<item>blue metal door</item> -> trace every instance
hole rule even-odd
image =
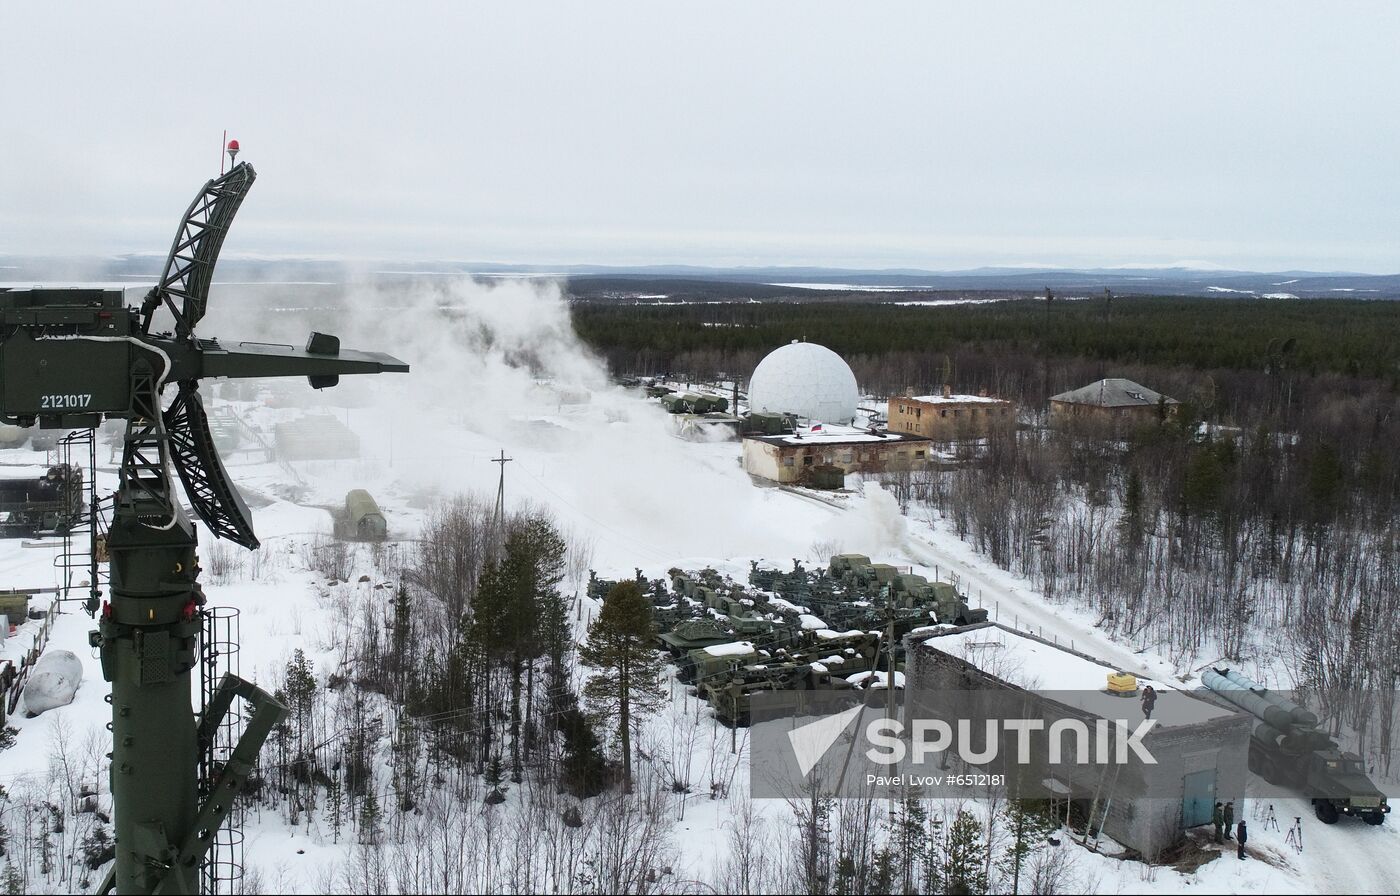
[[[1183,818],[1183,827],[1188,828],[1211,823],[1213,806],[1215,801],[1215,769],[1205,769],[1185,775],[1184,779]]]

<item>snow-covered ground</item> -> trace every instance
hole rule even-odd
[[[302,561],[304,546],[331,529],[330,513],[352,488],[367,488],[383,507],[393,541],[413,540],[432,500],[468,491],[494,495],[501,469],[491,460],[504,450],[506,503],[547,506],[563,530],[594,541],[593,567],[602,577],[664,576],[667,569],[711,567],[743,581],[753,559],[780,565],[821,562],[833,551],[856,551],[958,584],[1001,623],[1034,632],[1153,679],[1192,687],[1165,658],[1107,638],[1086,614],[1044,600],[1027,581],[993,566],[936,521],[907,519],[889,494],[869,483],[833,497],[755,485],[740,467],[735,443],[686,441],[672,435],[659,404],[609,384],[603,366],[575,341],[566,308],[552,285],[505,281],[494,287],[457,286],[433,292],[428,305],[447,297],[463,312],[458,325],[423,328],[423,317],[359,318],[343,336],[347,347],[391,350],[415,366],[412,374],[347,385],[341,407],[336,392],[303,396],[313,410],[335,414],[360,436],[362,452],[356,460],[298,462],[287,468],[242,451],[228,455],[229,472],[258,506],[253,517],[263,544],[258,559],[205,582],[211,602],[241,611],[241,673],[264,682],[277,679],[294,649],[304,649],[320,679],[343,668],[347,604],[388,599],[387,582],[351,580],[331,586]],[[1300,800],[1272,800],[1281,831],[1266,830],[1251,800],[1240,813],[1252,823],[1251,861],[1238,862],[1231,853],[1188,872],[1115,859],[1066,842],[1082,878],[1104,893],[1393,892],[1400,884],[1400,837],[1394,826],[1321,825]],[[711,799],[708,786],[677,796],[676,838],[685,846],[675,876],[716,887],[735,801],[744,798],[747,736],[719,727],[700,704],[677,685],[669,708],[651,719],[646,734],[654,761],[665,762],[664,744],[683,730],[707,747],[691,752],[690,780],[709,783],[720,773],[735,782],[728,799]],[[83,659],[86,677],[73,704],[32,719],[16,714],[17,743],[0,754],[0,783],[7,788],[49,775],[57,740],[101,742],[110,711],[95,652],[86,645],[91,622],[74,602],[56,621],[50,647],[72,650]],[[261,871],[264,886],[309,893],[350,855],[317,827],[291,829],[271,817],[248,820],[245,862]],[[8,588],[57,586],[52,542],[30,547],[14,539],[0,542],[0,571]],[[270,437],[275,424],[304,410],[282,406],[279,389],[231,403],[244,420]],[[0,460],[37,472],[43,456],[24,450],[5,450]],[[1294,815],[1302,816],[1307,843],[1301,855],[1283,843]],[[30,621],[3,645],[4,657],[17,657],[38,625]],[[774,826],[790,824],[790,807],[770,800],[759,807]],[[583,402],[539,387],[540,376],[588,395]],[[107,449],[102,447],[100,488],[115,485]],[[540,366],[533,374],[510,363],[527,354]],[[481,339],[477,325],[490,326],[490,345]]]

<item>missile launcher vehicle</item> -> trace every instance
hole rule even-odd
[[[1235,670],[1222,668],[1206,670],[1201,683],[1221,698],[1259,719],[1250,739],[1248,762],[1250,770],[1272,784],[1286,784],[1301,790],[1310,799],[1318,819],[1326,824],[1334,824],[1343,816],[1360,818],[1372,825],[1382,825],[1390,809],[1386,798],[1367,776],[1359,755],[1341,750],[1337,742],[1320,729],[1317,715],[1282,695],[1263,687]]]

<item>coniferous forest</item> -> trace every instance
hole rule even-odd
[[[698,381],[747,376],[765,353],[795,338],[819,342],[848,359],[864,393],[876,397],[935,390],[945,382],[961,393],[986,389],[1017,404],[1020,427],[983,440],[947,446],[947,461],[930,469],[884,476],[910,515],[943,521],[997,564],[1027,577],[1053,601],[1092,611],[1099,626],[1136,644],[1162,652],[1186,671],[1226,657],[1257,671],[1275,686],[1321,692],[1347,704],[1344,722],[1360,732],[1359,747],[1388,774],[1395,758],[1389,713],[1375,714],[1373,696],[1395,691],[1400,628],[1400,302],[1117,297],[1103,295],[1073,301],[1061,299],[927,307],[872,304],[575,305],[576,328],[619,374],[665,374]],[[1177,413],[1116,433],[1048,427],[1047,397],[1107,377],[1125,377],[1182,401]]]

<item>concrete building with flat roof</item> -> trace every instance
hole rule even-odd
[[[996,428],[1015,426],[1015,407],[1010,401],[983,395],[956,394],[946,387],[939,395],[897,396],[889,398],[887,428],[892,432],[921,436],[937,441],[985,437]]]
[[[1241,807],[1248,777],[1247,757],[1252,718],[1168,683],[1127,675],[1106,662],[1064,645],[992,622],[957,627],[915,630],[905,638],[908,694],[968,694],[969,705],[988,695],[1022,706],[1020,718],[1043,718],[1047,730],[1057,720],[1079,720],[1092,727],[1097,721],[1126,719],[1132,726],[1146,721],[1139,695],[1150,684],[1158,694],[1152,718],[1157,723],[1141,740],[1155,762],[1130,765],[1093,765],[1074,751],[1090,752],[1092,748],[1066,737],[1060,744],[1069,760],[1052,765],[1048,736],[1032,737],[1031,763],[1017,768],[1041,793],[1058,794],[1080,823],[1153,861],[1181,840],[1187,828],[1210,824],[1214,803],[1232,800]],[[1114,691],[1127,680],[1132,691]]]
[[[751,475],[785,484],[809,481],[817,468],[837,468],[844,474],[927,467],[931,454],[931,443],[927,438],[899,433],[877,432],[844,426],[825,425],[820,427],[803,428],[791,433],[772,435],[746,435],[743,440],[743,467]]]

